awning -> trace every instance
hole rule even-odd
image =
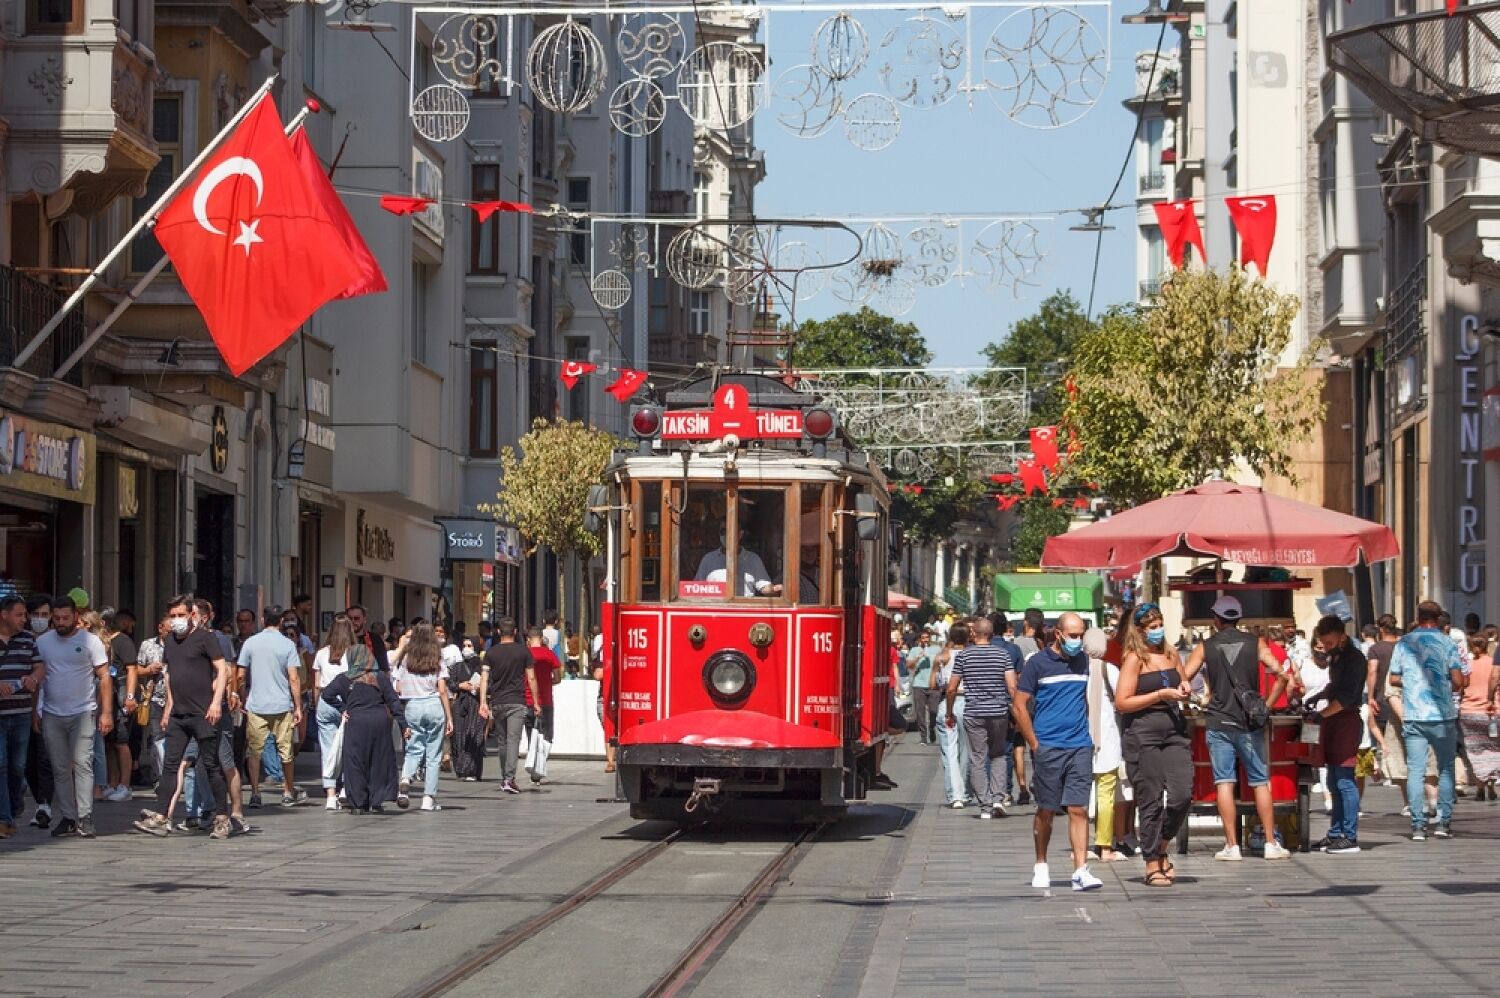
[[[1500,156],[1500,1],[1462,6],[1451,16],[1441,9],[1379,21],[1332,34],[1328,37],[1330,67],[1346,76],[1379,107],[1410,125],[1421,137],[1454,150]]]

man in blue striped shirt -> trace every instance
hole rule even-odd
[[[963,727],[970,753],[970,782],[979,802],[981,820],[1007,816],[997,799],[1004,788],[999,774],[992,763],[1004,757],[1009,747],[1009,717],[1016,686],[1016,660],[1004,646],[992,643],[993,627],[989,620],[981,617],[973,621],[970,629],[975,642],[956,653],[948,687],[946,724],[951,728],[956,724],[954,704],[961,685],[965,696]]]
[[[1092,746],[1087,700],[1089,660],[1082,647],[1086,624],[1078,614],[1069,612],[1059,617],[1053,642],[1028,659],[1023,668],[1015,701],[1015,720],[1033,754],[1033,793],[1037,806],[1034,827],[1036,858],[1032,887],[1043,888],[1051,886],[1047,859],[1054,814],[1066,808],[1075,870],[1072,877],[1073,891],[1097,890],[1103,883],[1089,871],[1086,862],[1089,801],[1093,786]]]

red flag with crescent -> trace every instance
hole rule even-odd
[[[1239,236],[1241,245],[1241,266],[1255,264],[1261,277],[1265,278],[1275,234],[1277,216],[1275,195],[1262,195],[1239,198],[1226,198],[1226,205]]]
[[[1020,501],[1021,497],[1017,495],[996,495],[997,506],[1003,511],[1008,511]]]
[[[596,365],[591,363],[576,361],[565,361],[562,365],[560,373],[560,379],[570,391],[574,388],[580,378],[596,370]]]
[[[287,340],[319,307],[354,286],[362,275],[335,220],[331,218],[318,192],[311,187],[285,134],[273,100],[264,97],[156,220],[155,235],[174,265],[183,288],[193,300],[232,375],[239,376]]]
[[[1045,469],[1035,460],[1021,460],[1016,463],[1017,470],[1026,496],[1031,496],[1036,490],[1044,494],[1048,492]]]
[[[1029,431],[1032,453],[1036,460],[1042,467],[1055,471],[1059,464],[1057,441],[1057,426],[1052,426],[1032,427]]]
[[[1193,199],[1178,201],[1157,203],[1153,206],[1166,249],[1174,269],[1182,269],[1184,265],[1184,247],[1192,244],[1198,251],[1200,260],[1206,261],[1206,253]],[[1154,279],[1157,275],[1149,275]]]
[[[628,402],[649,378],[648,372],[625,368],[621,368],[617,379],[607,387],[606,391],[622,403]]]
[[[304,130],[300,128],[293,137],[291,143],[309,187],[318,192],[325,209],[341,233],[348,252],[360,270],[360,276],[353,284],[338,295],[340,299],[388,291],[388,285],[378,262],[363,239],[341,198],[332,185]]]

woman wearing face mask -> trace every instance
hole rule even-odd
[[[484,743],[485,721],[480,715],[478,696],[482,665],[471,640],[466,638],[463,643],[461,661],[449,666],[447,682],[451,698],[452,732],[449,739],[453,775],[464,782],[474,782],[481,778],[484,758]]]
[[[1176,649],[1167,643],[1162,614],[1155,603],[1143,603],[1133,614],[1134,627],[1127,632],[1115,704],[1122,718],[1122,749],[1137,805],[1141,854],[1146,864],[1145,885],[1165,888],[1175,881],[1175,870],[1167,858],[1168,845],[1178,832],[1191,804],[1192,778],[1191,744],[1181,705],[1191,697],[1191,675],[1187,674]]]

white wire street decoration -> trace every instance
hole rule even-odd
[[[434,143],[447,142],[460,136],[466,130],[470,116],[470,107],[467,97],[457,87],[446,83],[432,86],[417,94],[411,105],[411,115],[414,128],[425,138]]]
[[[958,102],[973,111],[978,96],[1021,126],[1056,129],[1077,120],[1102,97],[1109,66],[1111,21],[1108,0],[964,0],[940,5],[909,0],[801,4],[781,1],[698,8],[686,2],[649,2],[624,6],[413,5],[413,18],[430,18],[432,63],[442,80],[455,90],[509,96],[523,78],[543,106],[564,115],[583,113],[605,96],[610,125],[634,139],[655,133],[677,106],[701,132],[742,127],[768,106],[776,123],[797,137],[815,139],[838,129],[853,146],[873,153],[895,143],[903,126],[902,112],[930,111]],[[778,56],[791,66],[773,81],[767,76],[773,52],[772,21],[796,46]],[[732,16],[737,40],[695,38],[698,18],[707,12],[719,27]],[[434,132],[450,134],[461,118],[445,106],[423,112],[452,114]],[[422,79],[421,54],[413,31],[411,79]],[[542,29],[526,44],[533,18],[565,18]],[[419,112],[415,83],[410,100],[414,118]]]
[[[620,271],[611,269],[595,275],[591,280],[590,285],[592,296],[600,308],[607,310],[617,310],[622,308],[631,300],[632,288],[628,277]]]

